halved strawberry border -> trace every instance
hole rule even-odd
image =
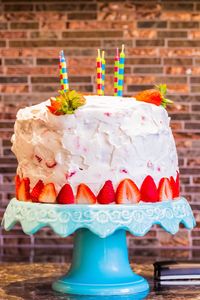
[[[160,179],[158,186],[157,187],[152,177],[149,175],[145,177],[139,189],[134,181],[129,178],[125,178],[120,182],[115,191],[110,180],[106,181],[96,196],[89,187],[83,183],[78,186],[76,195],[73,194],[73,191],[69,183],[64,184],[69,186],[68,189],[63,189],[64,185],[57,195],[54,187],[54,193],[51,198],[51,203],[66,204],[76,204],[81,203],[81,194],[84,195],[84,204],[110,204],[114,203],[121,204],[132,204],[137,203],[141,201],[146,202],[158,202],[162,201],[175,199],[179,197],[179,173],[178,171],[175,179],[171,175],[169,179],[165,177]],[[43,184],[43,188],[38,191],[38,199],[31,199],[31,195],[38,185],[38,181],[31,191],[29,185],[27,185],[26,195],[30,195],[30,199],[20,199],[19,194],[19,190],[20,186],[24,181],[24,179],[19,177],[17,174],[15,178],[16,186],[16,198],[21,201],[40,202],[41,194],[45,195],[44,194],[46,188],[48,184],[54,185],[53,183]],[[105,199],[108,193],[109,199]],[[80,194],[80,190],[83,191]],[[62,198],[62,201],[59,200]]]

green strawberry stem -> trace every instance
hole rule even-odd
[[[166,108],[168,104],[173,104],[173,101],[169,99],[165,98],[165,96],[167,92],[167,85],[165,84],[160,84],[155,86],[159,91],[161,95],[162,101],[161,100],[161,105],[165,108]]]
[[[59,112],[63,113],[64,114],[73,114],[76,109],[80,106],[84,105],[86,102],[86,100],[82,94],[77,92],[74,90],[66,90],[68,91],[62,90],[60,90],[58,91],[60,95],[56,97],[55,97],[57,102],[58,101],[60,105]]]

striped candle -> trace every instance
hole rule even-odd
[[[60,53],[59,60],[60,58],[60,77],[61,89],[65,91],[68,91],[69,89],[68,75],[66,61],[64,56],[64,52],[63,49]]]
[[[96,68],[97,75],[96,73],[97,77],[96,79],[97,81],[97,93],[98,95],[102,95],[102,61],[100,53],[100,49],[98,49],[98,54],[96,60],[96,67],[97,69]]]
[[[117,47],[116,52],[116,53],[114,65],[114,96],[117,96],[118,88],[118,78],[119,62],[119,50]]]
[[[120,54],[119,63],[118,81],[118,90],[117,94],[118,96],[122,96],[123,94],[124,76],[124,68],[125,60],[124,45],[122,45],[122,49]]]
[[[105,64],[106,66],[105,57],[105,53],[106,52],[102,51],[102,95],[106,94],[105,93]]]

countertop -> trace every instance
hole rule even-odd
[[[52,291],[51,286],[52,281],[53,281],[68,270],[70,264],[65,262],[40,262],[36,263],[24,262],[8,262],[10,263],[2,262],[0,266],[0,299],[3,300],[44,300],[52,300],[85,299],[89,300],[93,299],[97,299],[97,297],[83,297],[62,295]],[[135,272],[144,276],[149,280],[151,287],[151,293],[144,299],[153,299],[157,300],[165,299],[182,300],[186,299],[195,300],[200,299],[200,286],[194,286],[170,288],[168,287],[161,290],[155,290],[154,285],[152,280],[153,276],[153,264],[144,262],[143,264],[135,263],[132,266]],[[124,299],[121,297],[101,297],[101,299]],[[127,297],[125,299],[135,300],[134,296]]]

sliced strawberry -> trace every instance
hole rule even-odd
[[[81,204],[92,204],[96,203],[96,198],[94,194],[88,186],[84,184],[81,184],[78,186],[76,198],[76,203]]]
[[[43,160],[42,159],[40,156],[36,155],[35,156],[35,157],[39,163]]]
[[[18,199],[21,201],[26,201],[30,200],[30,182],[29,178],[23,178],[21,181],[18,191]]]
[[[60,115],[61,114],[57,112],[57,109],[51,106],[47,106],[47,107],[51,113],[56,115]]]
[[[61,189],[57,197],[57,202],[60,204],[74,204],[75,202],[74,194],[73,193],[71,186],[69,184],[65,184]]]
[[[33,202],[39,202],[39,197],[44,187],[44,184],[42,180],[39,180],[36,184],[32,190],[30,194],[30,198],[32,201]]]
[[[141,200],[145,202],[158,202],[159,200],[158,191],[155,183],[153,179],[149,174],[144,180],[142,184],[140,189],[141,195]]]
[[[97,199],[98,203],[103,204],[109,204],[113,202],[115,202],[115,193],[112,182],[111,180],[107,180],[102,188],[99,193],[97,197]]]
[[[130,179],[123,179],[125,180],[121,181],[117,188],[116,195],[116,203],[119,204],[126,204],[137,203],[140,201],[141,197],[140,192],[138,188],[134,182]]]
[[[45,163],[48,168],[52,168],[56,166],[58,164],[54,161],[48,161]]]
[[[55,203],[56,201],[56,192],[55,187],[53,183],[49,183],[45,185],[40,194],[39,198],[39,202],[50,203]]]
[[[176,183],[176,190],[177,192],[176,197],[179,197],[180,195],[180,182],[179,173],[177,170]]]
[[[158,106],[162,105],[162,106],[166,107],[168,103],[169,104],[170,104],[174,103],[170,100],[165,98],[166,92],[167,92],[167,88],[166,84],[161,84],[152,89],[142,91],[135,95],[135,99],[138,101],[141,101],[157,105]]]
[[[61,101],[59,101],[55,99],[51,98],[50,100],[51,104],[52,105],[48,106],[47,107],[51,113],[55,114],[56,115],[61,115],[63,114],[61,110],[62,106],[62,105]]]
[[[159,199],[161,201],[169,200],[173,199],[173,192],[171,187],[170,182],[168,178],[165,177],[160,180],[158,189]]]
[[[173,199],[179,196],[179,190],[177,186],[176,182],[173,177],[172,175],[170,178],[170,184],[172,189]]]
[[[21,181],[19,176],[18,173],[15,177],[15,188],[16,198],[19,199],[18,194],[19,189]]]

